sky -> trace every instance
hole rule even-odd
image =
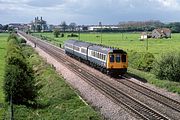
[[[29,23],[37,16],[41,17],[42,16],[44,20],[46,20],[48,24],[57,24],[55,25],[61,24],[62,21],[66,21],[67,25],[73,22],[80,25],[98,24],[100,21],[103,24],[118,24],[119,22],[130,21],[138,21],[155,20],[159,20],[163,22],[169,22],[180,21],[180,0],[0,0],[0,24],[17,23]]]

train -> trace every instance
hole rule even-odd
[[[127,52],[123,51],[125,50],[109,47],[105,46],[91,43],[77,40],[66,40],[64,44],[65,54],[77,59],[82,62],[84,62],[89,65],[100,70],[102,72],[107,74],[111,76],[117,76],[125,74],[127,71],[128,65],[128,61]]]

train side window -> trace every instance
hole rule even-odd
[[[116,56],[116,62],[118,62],[119,64],[120,60],[120,55],[118,53]]]
[[[122,55],[122,62],[126,62],[126,55]]]
[[[114,55],[110,55],[110,62],[114,62]]]

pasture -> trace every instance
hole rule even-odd
[[[70,39],[79,39],[80,37],[80,40],[94,43],[107,45],[108,46],[121,48],[127,51],[130,51],[145,52],[147,51],[154,54],[156,56],[158,56],[164,53],[180,50],[180,34],[172,34],[172,37],[167,39],[150,39],[142,41],[140,41],[140,33],[102,33],[102,44],[101,41],[101,34],[99,33],[81,33],[79,37],[68,37],[66,36],[72,33],[65,33],[65,37],[61,37],[57,38],[54,37],[53,33],[32,33],[35,35],[40,35],[48,37],[54,39],[52,42],[53,42],[56,44],[62,44],[63,46],[64,41]],[[148,51],[147,48],[147,43],[148,45]]]
[[[8,34],[0,33],[0,116],[4,115],[3,114],[3,110],[4,111],[2,108],[4,103],[4,96],[2,87],[3,85],[4,74],[5,62],[6,49],[7,41]]]

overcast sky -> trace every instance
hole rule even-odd
[[[180,0],[0,0],[0,24],[15,23],[28,23],[33,20],[35,16],[41,16],[50,24],[59,24],[63,21],[66,21],[68,25],[70,22],[74,22],[78,24],[98,24],[101,20],[102,24],[116,24],[122,21],[134,21],[155,20],[159,20],[165,22],[180,21]]]

